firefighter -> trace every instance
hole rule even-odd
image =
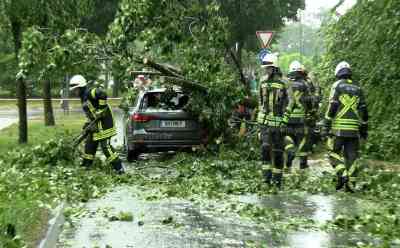
[[[368,112],[366,103],[363,92],[359,84],[352,80],[352,71],[349,64],[344,61],[337,65],[335,71],[335,75],[338,81],[334,83],[331,89],[329,100],[329,105],[326,113],[325,120],[326,133],[331,133],[333,136],[328,140],[329,156],[331,164],[335,170],[337,177],[336,191],[345,188],[345,191],[354,192],[355,181],[358,171],[355,161],[359,155],[358,151],[359,149],[360,138],[367,139],[368,135]]]
[[[290,171],[294,158],[298,157],[300,161],[300,169],[304,169],[308,168],[308,164],[307,157],[310,150],[309,145],[311,144],[307,141],[309,129],[305,124],[310,117],[312,106],[312,99],[309,93],[309,88],[306,82],[306,76],[303,67],[300,62],[294,61],[290,64],[288,77],[289,81],[289,103],[287,107],[284,120],[288,122],[286,130],[285,143],[286,162],[286,166]]]
[[[114,170],[119,174],[124,174],[124,169],[121,160],[119,159],[119,155],[110,144],[111,137],[116,135],[117,131],[115,127],[113,114],[111,108],[107,102],[107,94],[102,88],[96,87],[88,87],[86,79],[80,75],[74,75],[70,81],[70,91],[74,91],[78,93],[82,104],[83,110],[88,120],[88,122],[84,125],[84,129],[89,123],[99,117],[99,119],[95,129],[94,128],[88,137],[87,137],[82,158],[82,166],[88,168],[92,165],[99,143],[104,154],[107,158],[107,162],[112,165]]]
[[[284,166],[284,137],[282,131],[282,125],[285,125],[282,121],[283,115],[288,102],[288,97],[285,83],[281,80],[282,74],[277,64],[277,56],[273,54],[267,54],[262,60],[262,67],[265,68],[265,75],[260,79],[259,96],[259,112],[257,117],[257,121],[261,126],[262,157],[264,177],[267,184],[281,188],[283,175],[282,170]]]

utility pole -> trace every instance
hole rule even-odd
[[[299,31],[299,44],[300,62],[303,64],[304,45],[303,39],[304,39],[303,21],[303,11],[301,10],[299,10],[299,26],[300,24]]]

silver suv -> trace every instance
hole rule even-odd
[[[173,151],[201,145],[203,133],[202,129],[196,117],[183,110],[189,101],[189,97],[178,90],[172,90],[172,95],[170,89],[161,88],[161,89],[146,90],[139,93],[134,105],[130,107],[125,122],[125,132],[124,142],[127,153],[127,161],[135,161],[141,153],[148,152]]]

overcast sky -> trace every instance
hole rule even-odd
[[[314,14],[319,12],[321,8],[328,9],[329,9],[336,5],[339,1],[340,0],[306,0],[306,7],[304,15],[305,17],[305,21],[312,21],[313,15]],[[356,3],[356,0],[346,0],[342,6],[338,9],[339,14],[343,14]]]

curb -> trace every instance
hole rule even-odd
[[[63,213],[64,210],[66,206],[67,205],[63,202],[56,208],[54,212],[56,213],[54,217],[49,221],[49,227],[47,231],[46,236],[43,238],[38,246],[38,248],[55,248],[60,234],[62,230],[62,225],[64,224],[65,220]]]

